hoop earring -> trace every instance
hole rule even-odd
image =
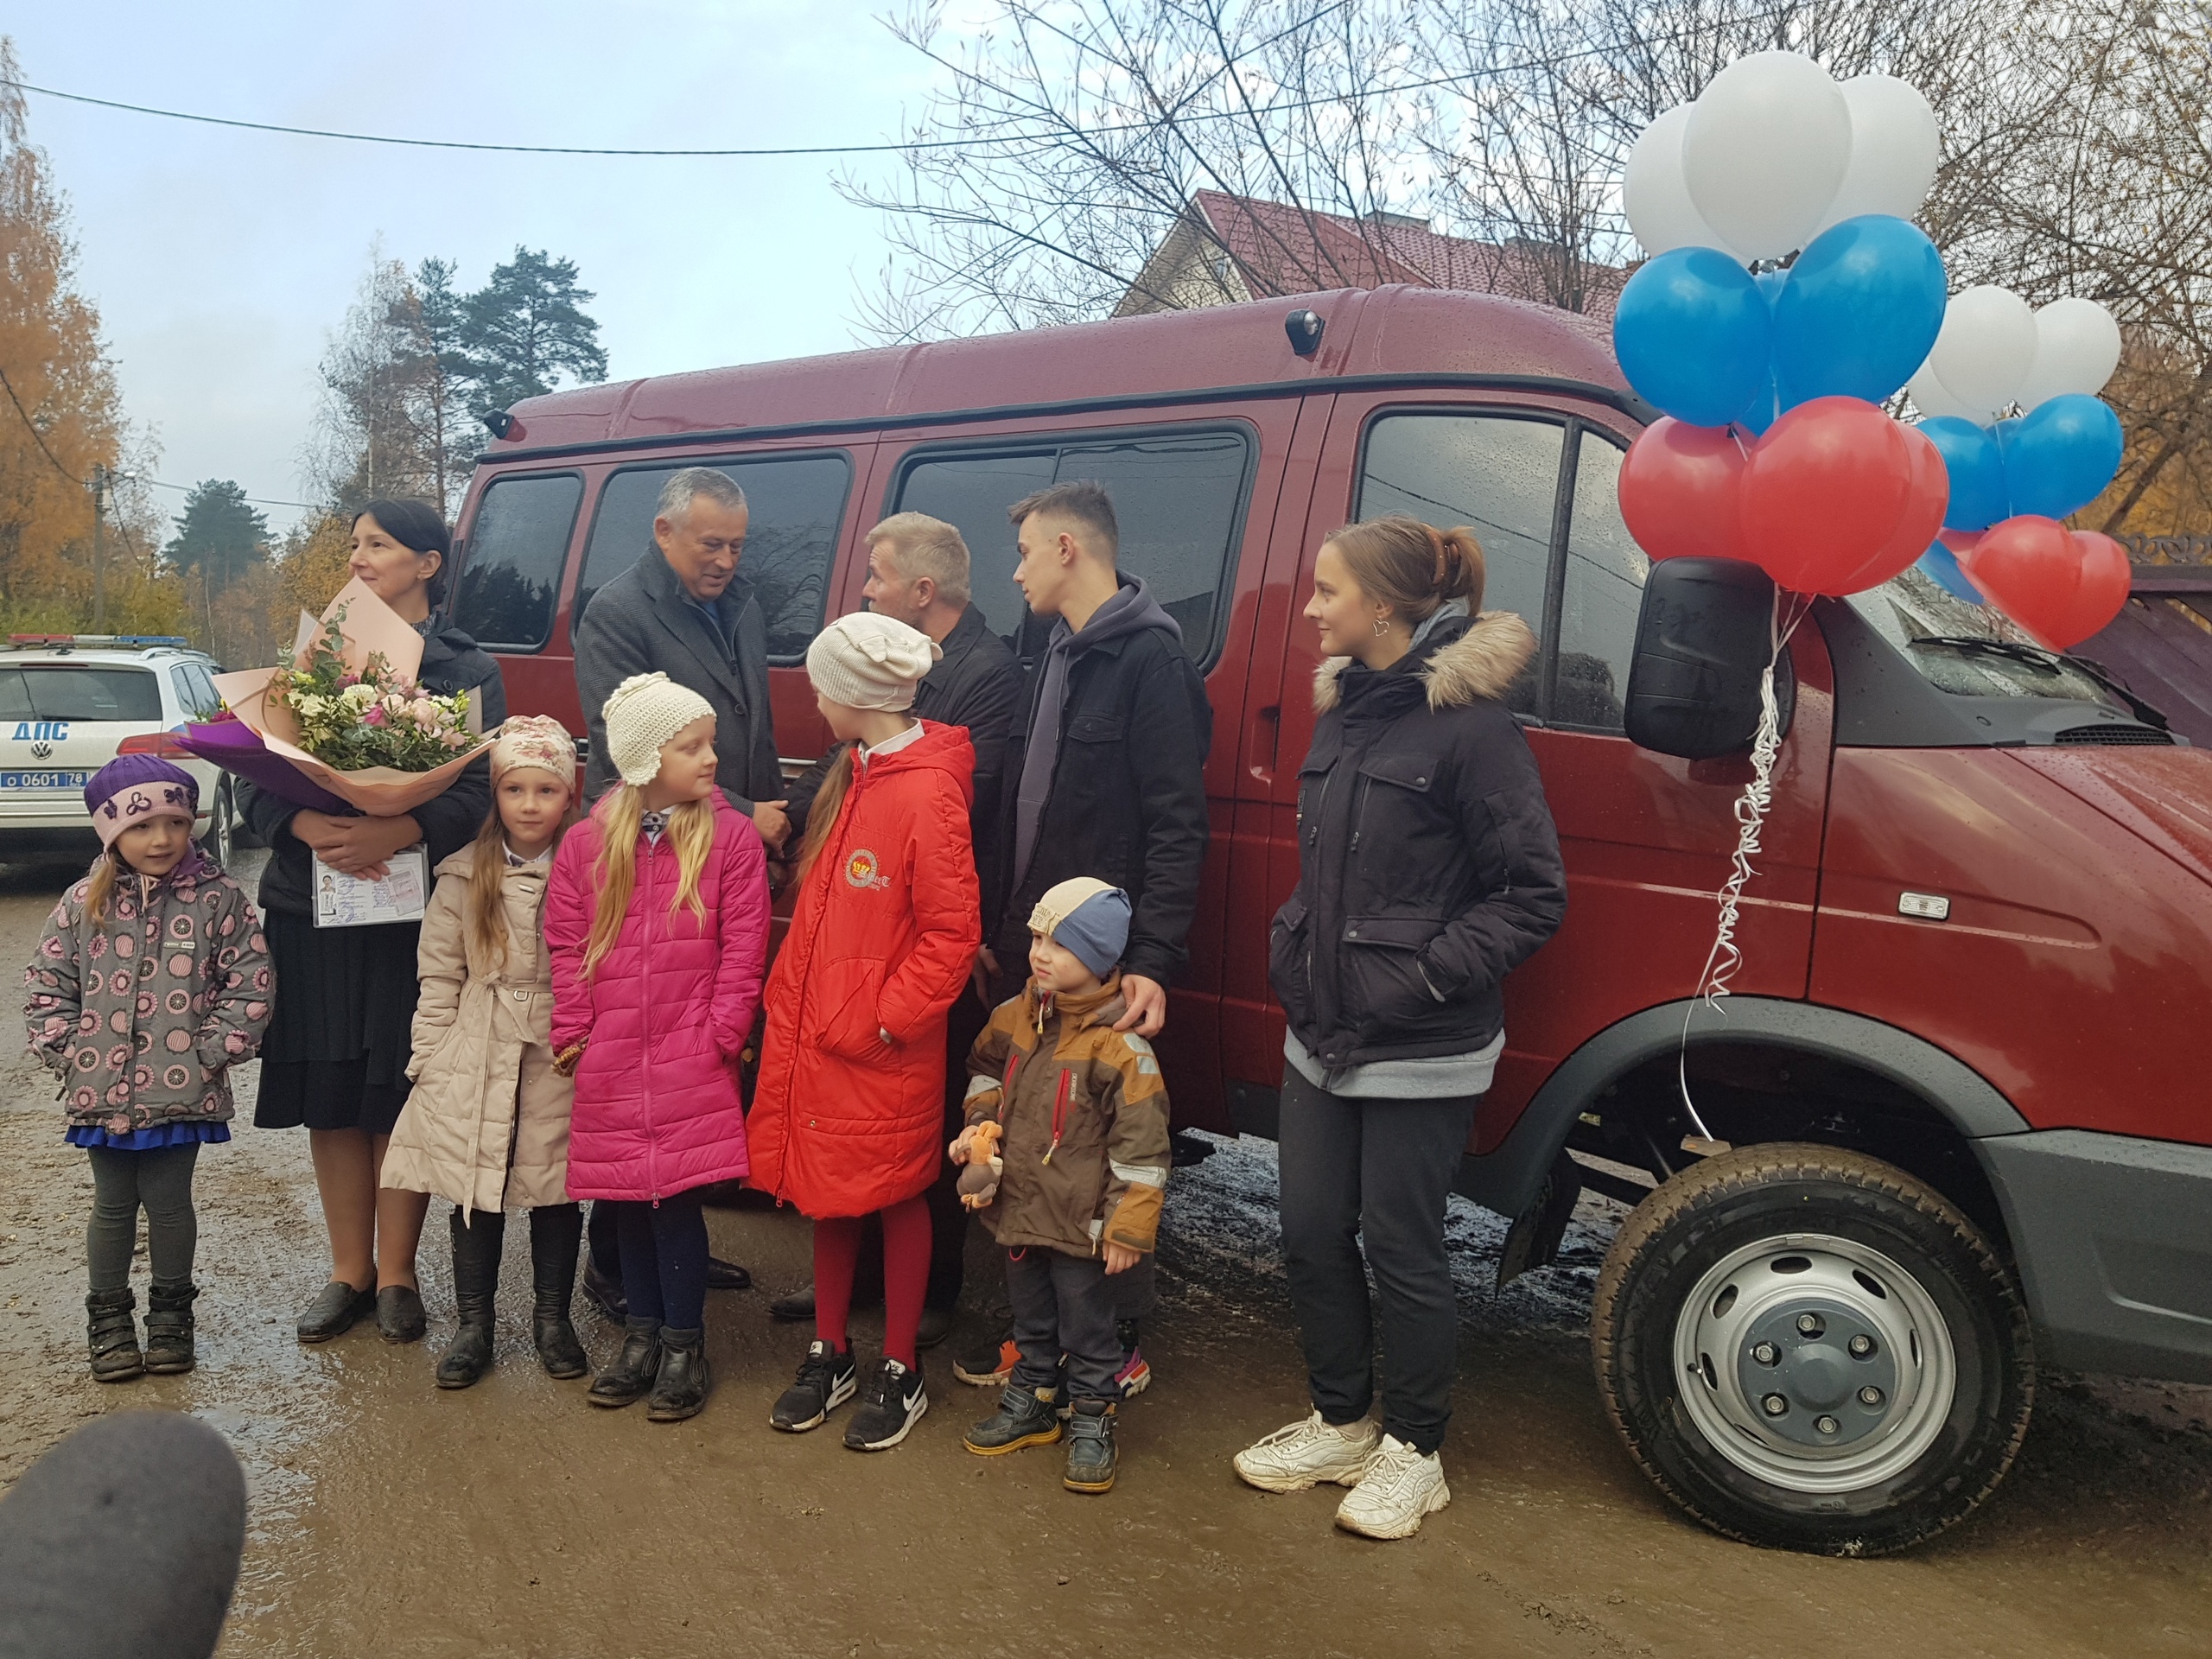
[[[1374,622],[1373,631],[1377,638],[1387,635],[1390,630],[1390,625],[1388,618],[1378,616]]]

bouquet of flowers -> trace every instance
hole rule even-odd
[[[214,676],[226,702],[225,717],[187,728],[180,746],[296,805],[331,811],[352,809],[379,817],[402,814],[442,792],[481,747],[480,718],[466,691],[444,696],[418,684],[422,639],[357,578],[339,593],[319,620],[304,613],[290,664]]]

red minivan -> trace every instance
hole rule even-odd
[[[1297,772],[1311,734],[1315,635],[1300,614],[1319,541],[1339,524],[1395,510],[1478,530],[1488,559],[1487,601],[1535,625],[1543,650],[1511,698],[1542,769],[1572,886],[1565,927],[1508,985],[1507,1049],[1465,1159],[1459,1190],[1514,1221],[1501,1274],[1548,1261],[1581,1187],[1633,1204],[1599,1281],[1592,1334],[1600,1391],[1633,1456],[1669,1496],[1705,1522],[1738,1538],[1844,1554],[1902,1548],[1959,1519],[2002,1478],[2027,1427],[2038,1364],[2212,1381],[2212,760],[2174,739],[2154,712],[2086,665],[2004,643],[1974,613],[1912,580],[1815,610],[1789,650],[1795,701],[1738,936],[1745,959],[1720,1014],[1692,1004],[1737,835],[1744,756],[1686,760],[1630,743],[1623,722],[1647,571],[1615,502],[1623,451],[1651,412],[1626,390],[1601,328],[1567,314],[1470,294],[1387,288],[638,380],[524,402],[480,461],[462,516],[455,618],[502,660],[511,705],[582,726],[571,668],[572,626],[594,590],[639,556],[667,471],[706,463],[739,480],[753,506],[743,567],[766,612],[780,750],[795,766],[826,747],[799,664],[823,620],[860,607],[866,528],[894,511],[923,510],[961,526],[976,556],[976,602],[1010,637],[1022,623],[1006,505],[1055,479],[1097,478],[1117,501],[1124,558],[1177,617],[1212,699],[1211,842],[1188,967],[1160,1046],[1185,1127],[1272,1134],[1284,1026],[1264,976],[1269,918],[1295,880]]]

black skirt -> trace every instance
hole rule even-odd
[[[270,1023],[263,1044],[260,1087],[253,1122],[259,1128],[359,1129],[372,1135],[390,1135],[411,1089],[405,1075],[411,1054],[411,1024],[418,997],[417,958],[419,923],[319,930],[305,917],[272,909],[266,914],[264,930],[276,979]]]

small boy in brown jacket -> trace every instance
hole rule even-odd
[[[980,1124],[995,1122],[1002,1131],[997,1187],[978,1212],[1005,1252],[1019,1359],[996,1413],[967,1432],[968,1450],[993,1456],[1061,1439],[1058,1395],[1063,1355],[1071,1408],[1065,1486],[1080,1493],[1103,1493],[1114,1484],[1116,1460],[1113,1429],[1122,1353],[1107,1276],[1135,1268],[1153,1248],[1171,1160],[1167,1099],[1156,1056],[1145,1038],[1113,1028],[1125,1011],[1118,968],[1132,912],[1128,894],[1092,878],[1074,878],[1046,892],[1030,918],[1032,975],[1020,994],[998,1007],[971,1052],[965,1128],[950,1149],[955,1162],[965,1162]]]

